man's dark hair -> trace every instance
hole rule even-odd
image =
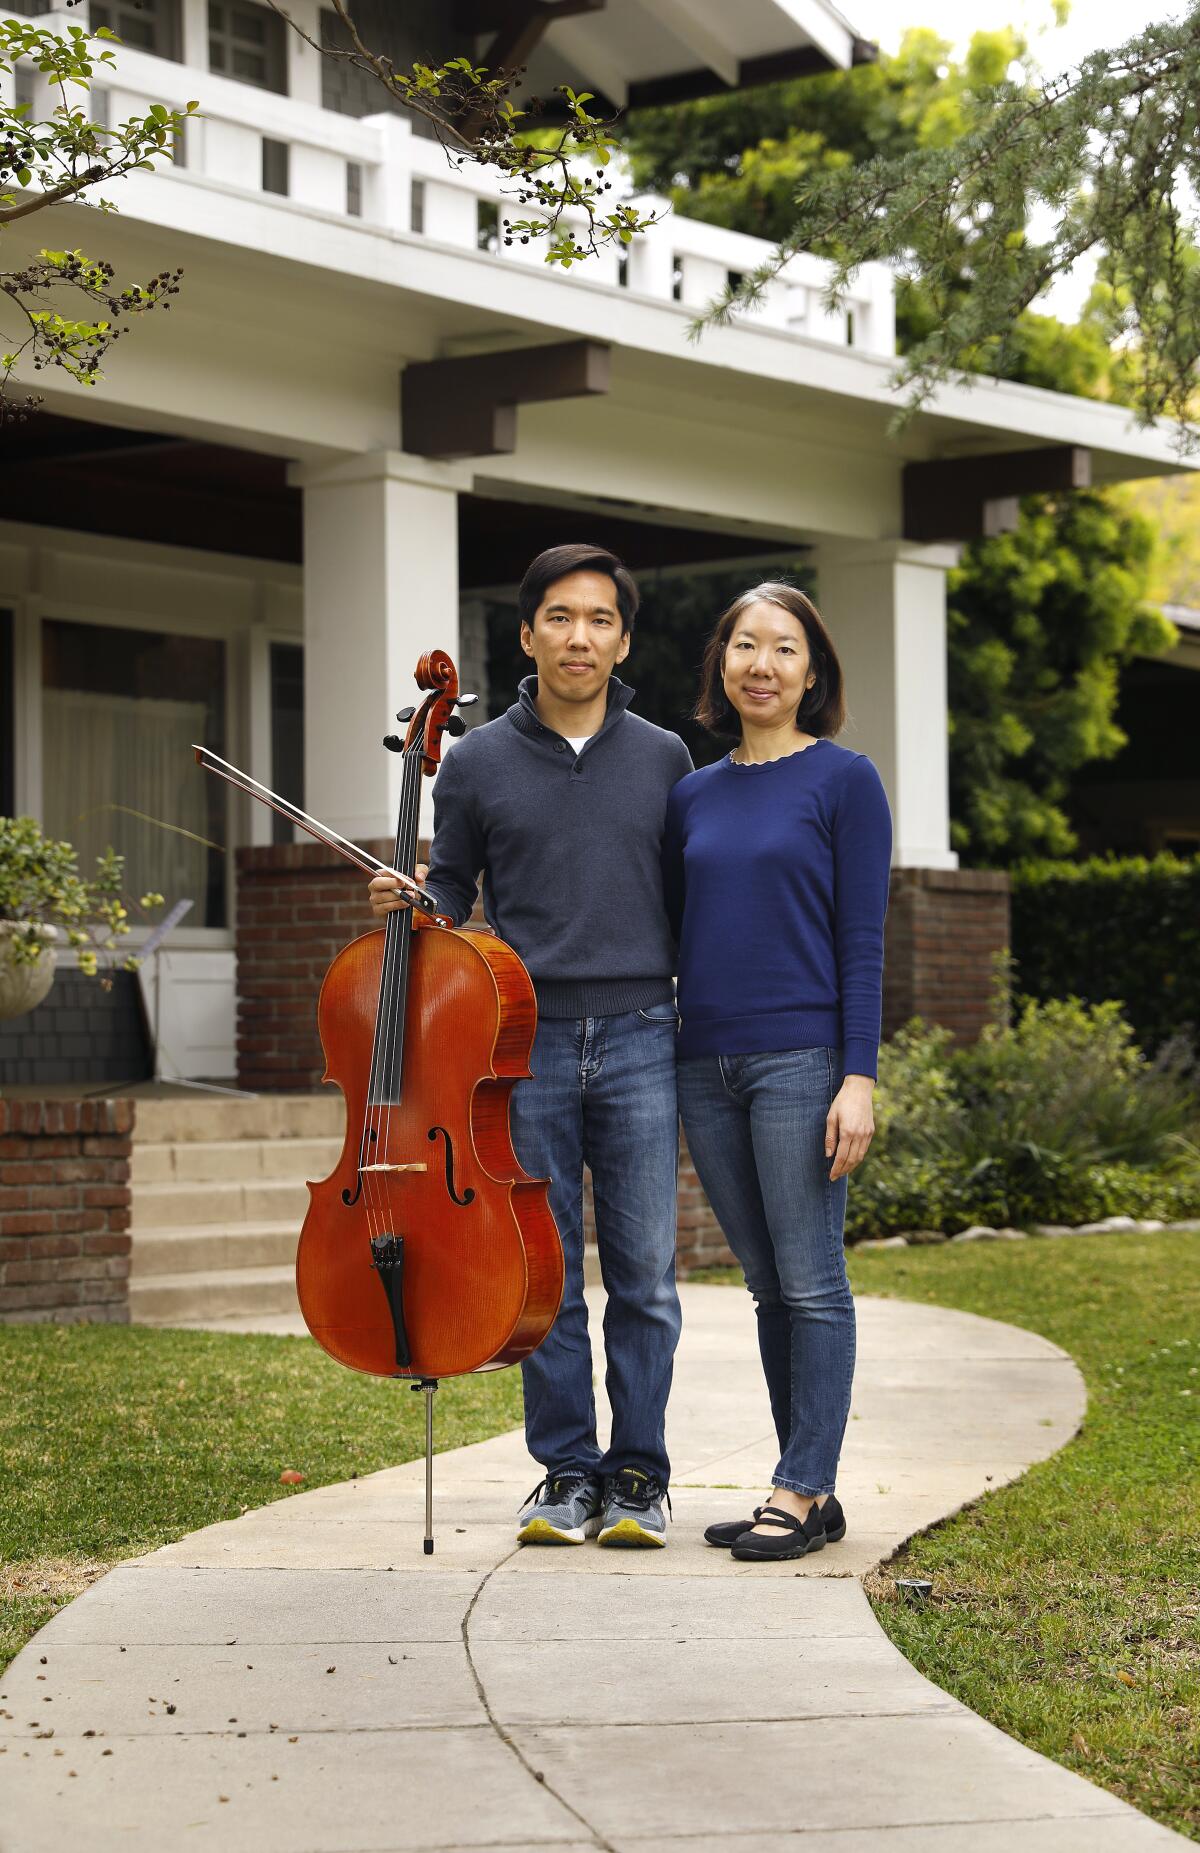
[[[545,550],[534,559],[521,582],[518,595],[518,609],[521,622],[532,627],[535,615],[549,587],[558,580],[578,571],[591,571],[609,576],[614,582],[623,635],[632,631],[640,601],[637,585],[632,575],[617,556],[605,548],[585,543],[566,543]]]

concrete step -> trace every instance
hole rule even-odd
[[[135,1250],[142,1231],[182,1228],[197,1225],[221,1224],[228,1227],[249,1222],[289,1222],[298,1228],[306,1213],[311,1198],[303,1180],[260,1179],[247,1181],[141,1184],[131,1194],[131,1226]]]
[[[330,1175],[342,1150],[342,1140],[333,1138],[282,1138],[270,1140],[241,1139],[205,1142],[135,1143],[131,1163],[131,1181],[135,1192],[147,1185],[174,1183],[178,1184],[266,1179],[293,1181],[318,1180]]]
[[[299,1227],[259,1224],[235,1234],[220,1228],[151,1232],[134,1245],[129,1311],[134,1324],[199,1325],[232,1331],[273,1329],[288,1331],[302,1329],[294,1281],[294,1256]],[[595,1248],[585,1248],[585,1276],[590,1286],[600,1282]]]
[[[318,1094],[281,1094],[234,1098],[211,1098],[203,1096],[136,1101],[134,1145],[293,1138],[343,1138],[345,1115],[344,1099],[336,1088],[328,1087]]]
[[[203,1274],[187,1273],[154,1275],[130,1280],[130,1319],[136,1324],[167,1325],[258,1314],[290,1314],[298,1312],[293,1268],[287,1265],[213,1270]]]
[[[293,1266],[301,1227],[300,1221],[256,1221],[237,1225],[218,1223],[193,1225],[189,1227],[139,1230],[132,1245],[131,1278],[136,1281],[163,1275],[204,1274],[238,1268]]]

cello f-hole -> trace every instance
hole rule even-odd
[[[461,1196],[457,1192],[454,1179],[454,1157],[453,1144],[449,1133],[444,1126],[436,1125],[429,1130],[427,1137],[432,1142],[436,1142],[439,1133],[445,1138],[446,1186],[452,1201],[459,1206],[467,1206],[475,1199],[476,1191],[469,1186]]]
[[[347,1189],[343,1189],[341,1196],[343,1204],[347,1207],[351,1207],[358,1202],[363,1186],[363,1171],[367,1155],[368,1146],[376,1141],[377,1136],[375,1127],[365,1126],[359,1157],[357,1181],[353,1194]]]

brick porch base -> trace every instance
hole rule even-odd
[[[127,1322],[130,1243],[129,1159],[135,1106],[129,1100],[0,1100],[0,1323]]]

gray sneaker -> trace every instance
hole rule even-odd
[[[599,1545],[632,1548],[661,1548],[666,1546],[666,1525],[662,1509],[663,1499],[670,1499],[655,1477],[635,1468],[626,1468],[607,1478],[604,1490],[603,1519],[599,1531]]]
[[[568,1471],[547,1476],[528,1498],[521,1512],[517,1537],[519,1543],[561,1545],[582,1543],[600,1531],[601,1490],[597,1481],[584,1473]]]

